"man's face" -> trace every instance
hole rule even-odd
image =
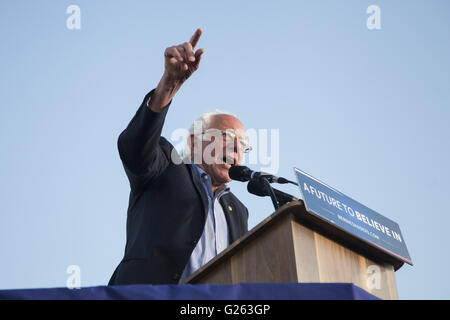
[[[203,135],[204,139],[200,139],[191,135],[191,150],[193,150],[193,139],[197,139],[198,145],[202,152],[202,163],[198,165],[211,177],[213,186],[219,186],[231,181],[228,172],[231,165],[240,165],[242,161],[244,151],[241,142],[245,140],[245,129],[241,121],[232,115],[222,114],[214,115],[207,130],[207,135]],[[225,132],[232,133],[226,136]]]

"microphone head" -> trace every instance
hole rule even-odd
[[[252,172],[248,167],[244,166],[231,166],[228,173],[230,178],[233,180],[241,181],[243,182],[247,181],[251,179],[251,174]]]
[[[248,183],[247,188],[248,192],[249,192],[255,195],[263,197],[268,196],[269,196],[269,194],[266,189],[264,185],[263,185],[257,181],[253,180],[252,180]]]

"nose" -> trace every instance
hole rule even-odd
[[[232,146],[231,145],[227,145],[225,148],[224,153],[225,156],[224,157],[226,160],[226,162],[232,165],[239,165],[240,160],[242,157],[242,152],[236,145]]]

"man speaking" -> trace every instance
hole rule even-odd
[[[204,50],[195,48],[203,31],[198,28],[189,42],[167,48],[164,53],[165,61],[165,69],[162,77],[156,88],[146,95],[142,104],[127,127],[118,137],[118,150],[131,187],[127,217],[127,238],[124,257],[112,275],[108,285],[141,284],[172,284],[179,283],[245,233],[248,229],[248,210],[230,191],[226,184],[231,181],[227,171],[231,165],[240,165],[244,152],[249,150],[245,137],[245,128],[239,119],[229,114],[209,114],[201,116],[199,130],[191,130],[188,140],[189,152],[189,159],[183,161],[174,148],[166,139],[160,136],[167,112],[174,96],[183,84],[199,67]]]

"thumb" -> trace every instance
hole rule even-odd
[[[195,55],[195,62],[194,66],[197,68],[198,67],[201,60],[202,56],[205,51],[203,48],[201,48],[196,51],[194,55]]]

